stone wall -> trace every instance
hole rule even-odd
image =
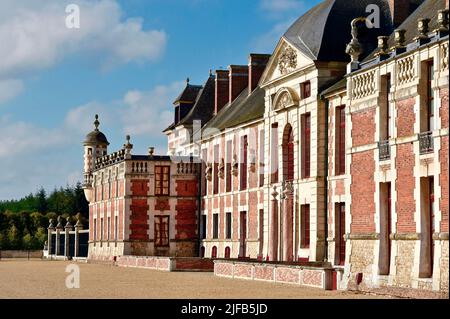
[[[3,258],[42,258],[43,256],[43,251],[41,250],[32,250],[28,251],[24,250],[0,250],[0,259]]]
[[[164,271],[213,271],[213,261],[210,259],[191,257],[184,258],[182,257],[165,257],[143,256],[118,256],[115,264],[120,267],[129,267],[150,269]]]

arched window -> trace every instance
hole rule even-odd
[[[225,247],[225,255],[224,253],[225,258],[230,258],[231,251],[229,246]]]
[[[291,124],[286,124],[283,135],[283,176],[284,180],[288,180],[290,181],[294,179],[294,143],[293,130]]]
[[[214,246],[212,248],[211,258],[217,258],[217,248],[218,247]]]
[[[205,247],[203,246],[201,246],[200,251],[200,257],[203,258],[204,258],[205,254]]]

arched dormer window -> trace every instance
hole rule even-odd
[[[290,107],[298,105],[298,103],[299,99],[297,94],[293,89],[289,88],[281,88],[276,94],[273,100],[273,108],[275,111],[279,111]]]

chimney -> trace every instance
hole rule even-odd
[[[227,70],[216,70],[215,85],[215,103],[214,108],[215,106],[214,114],[217,114],[223,106],[227,104],[229,100],[229,71]]]
[[[248,66],[236,65],[229,65],[229,104],[248,86],[249,70]]]
[[[249,55],[249,61],[248,65],[249,71],[248,70],[249,74],[248,80],[249,79],[248,85],[249,89],[249,95],[256,88],[261,77],[269,60],[271,55],[267,54],[254,54],[254,53]]]
[[[394,28],[396,28],[408,18],[408,16],[425,0],[389,0],[389,5]],[[448,4],[448,0],[447,1]]]

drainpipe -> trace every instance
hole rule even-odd
[[[202,168],[203,166],[201,156],[201,144],[198,145],[199,149],[199,154],[200,162],[198,168],[198,173],[197,171],[198,179],[198,219],[197,217],[198,245],[197,256],[200,257],[201,247],[201,224],[202,220],[201,216],[202,200]]]

